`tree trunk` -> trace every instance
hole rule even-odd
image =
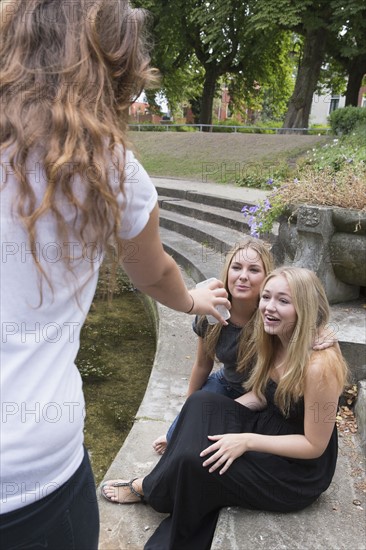
[[[363,77],[366,72],[366,56],[364,55],[355,58],[350,64],[348,68],[348,82],[347,86],[345,102],[345,106],[358,106],[358,101],[359,91],[361,86]]]
[[[219,74],[215,67],[207,66],[209,67],[205,67],[205,76],[204,85],[201,102],[200,115],[200,124],[212,124],[212,116],[214,96],[215,96],[216,85]],[[203,131],[209,131],[212,129],[203,127]]]
[[[324,58],[327,37],[325,29],[321,29],[308,31],[305,37],[303,54],[298,71],[294,91],[289,103],[288,109],[284,123],[283,128],[307,128],[309,123],[309,118],[313,95],[319,78],[321,66]]]

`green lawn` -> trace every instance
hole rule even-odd
[[[207,181],[227,183],[235,183],[238,175],[260,168],[274,166],[283,161],[293,164],[298,157],[318,144],[323,143],[330,139],[324,136],[284,135],[203,133],[199,132],[190,133],[168,132],[144,132],[130,131],[129,138],[133,145],[138,158],[151,176],[160,176],[175,177],[199,181],[205,176]]]

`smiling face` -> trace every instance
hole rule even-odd
[[[264,280],[266,275],[263,263],[258,252],[249,247],[244,249],[240,249],[233,257],[229,268],[227,281],[229,293],[231,294],[232,300],[247,300],[251,302],[256,306],[259,298],[260,288]]]
[[[264,325],[264,330],[269,334],[278,336],[283,345],[287,345],[291,337],[297,321],[297,314],[293,303],[289,286],[285,276],[281,275],[277,275],[268,280],[264,288],[260,299],[259,308]]]

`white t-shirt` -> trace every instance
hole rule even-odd
[[[53,293],[44,278],[42,283],[43,300],[40,306],[39,276],[30,251],[26,232],[12,211],[12,204],[20,196],[17,179],[9,171],[7,157],[3,154],[0,167],[1,203],[1,379],[0,459],[1,463],[1,514],[30,504],[52,492],[69,479],[81,463],[83,455],[84,402],[81,377],[75,365],[75,359],[78,352],[80,332],[94,295],[103,254],[91,241],[84,247],[72,237],[66,242],[58,242],[54,216],[48,214],[40,219],[37,226],[36,255],[42,267],[52,281]],[[126,154],[126,167],[125,194],[118,197],[121,208],[121,238],[132,239],[143,230],[157,201],[157,193],[148,175],[129,150]],[[46,189],[46,178],[35,152],[27,164],[29,179],[38,204]],[[72,228],[75,210],[60,199],[60,209]],[[83,185],[81,179],[75,179],[73,188],[82,196]],[[117,180],[115,169],[110,163],[110,181],[113,186]],[[63,261],[64,254],[72,261],[72,272]],[[77,290],[78,302],[74,299]]]

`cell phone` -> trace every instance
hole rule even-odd
[[[225,321],[226,320],[230,318],[230,313],[228,309],[224,306],[220,305],[215,307],[219,313],[223,317]],[[207,279],[196,284],[196,288],[198,288],[206,286],[210,283],[217,280],[215,277],[210,277],[212,278]],[[219,321],[214,317],[210,315],[206,315],[208,323],[212,325],[218,323]]]

